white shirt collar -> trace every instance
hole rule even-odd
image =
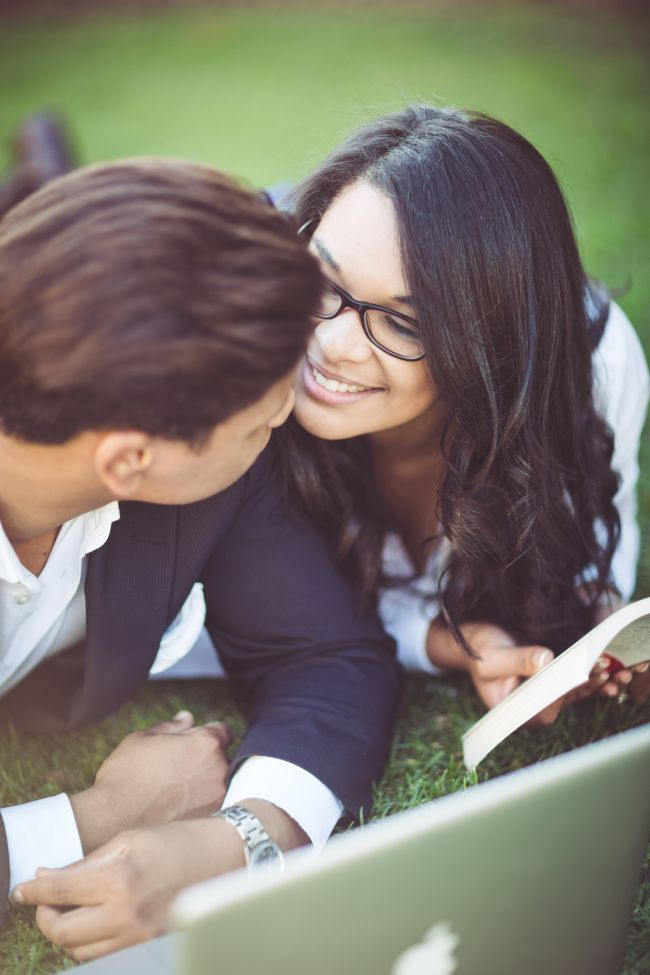
[[[54,548],[59,548],[69,536],[74,535],[78,538],[76,554],[80,560],[86,555],[102,546],[108,538],[112,523],[120,517],[119,505],[117,501],[113,501],[97,509],[80,515],[65,523],[61,528],[57,537]],[[1,524],[0,525],[0,580],[13,584],[21,583],[33,587],[35,578],[31,572],[22,565]],[[78,526],[82,526],[82,531],[78,532]]]
[[[102,546],[108,538],[112,523],[120,518],[119,505],[117,501],[113,501],[100,508],[87,513],[82,516],[84,520],[84,542],[82,555],[86,555]]]

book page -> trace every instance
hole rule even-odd
[[[602,652],[608,654],[627,667],[642,663],[650,659],[650,614],[641,617],[630,623],[618,633],[614,637],[607,645]]]

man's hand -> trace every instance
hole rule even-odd
[[[155,725],[146,731],[129,734],[107,758],[97,772],[95,783],[91,788],[70,798],[85,853],[91,851],[126,829],[206,815],[220,807],[225,794],[228,763],[225,752],[230,737],[226,726],[217,722],[194,728],[192,714],[181,711],[171,720]]]
[[[78,961],[85,961],[151,938],[164,932],[170,902],[183,887],[245,865],[243,842],[235,829],[222,819],[211,817],[125,832],[75,864],[60,870],[38,870],[36,879],[21,884],[11,893],[15,903],[37,905],[36,922],[43,934]],[[244,804],[256,814],[272,837],[285,851],[304,843],[307,837],[290,817],[272,804],[261,800],[247,800]]]

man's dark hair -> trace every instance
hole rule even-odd
[[[154,436],[197,442],[219,423],[256,400],[293,367],[303,351],[310,329],[310,316],[319,299],[320,275],[316,262],[296,238],[293,220],[213,170],[186,162],[143,159],[85,167],[53,181],[9,211],[0,223],[0,427],[5,434],[31,442],[62,444],[84,430],[137,429]]]

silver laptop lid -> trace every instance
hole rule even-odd
[[[249,878],[243,871],[194,887],[180,896],[173,913],[178,924],[187,929],[181,939],[181,975],[212,975],[216,971],[245,975],[257,971],[275,975],[493,975],[617,975],[650,818],[650,726],[644,726],[561,756],[332,839],[321,856],[303,850],[291,856],[285,875]]]

